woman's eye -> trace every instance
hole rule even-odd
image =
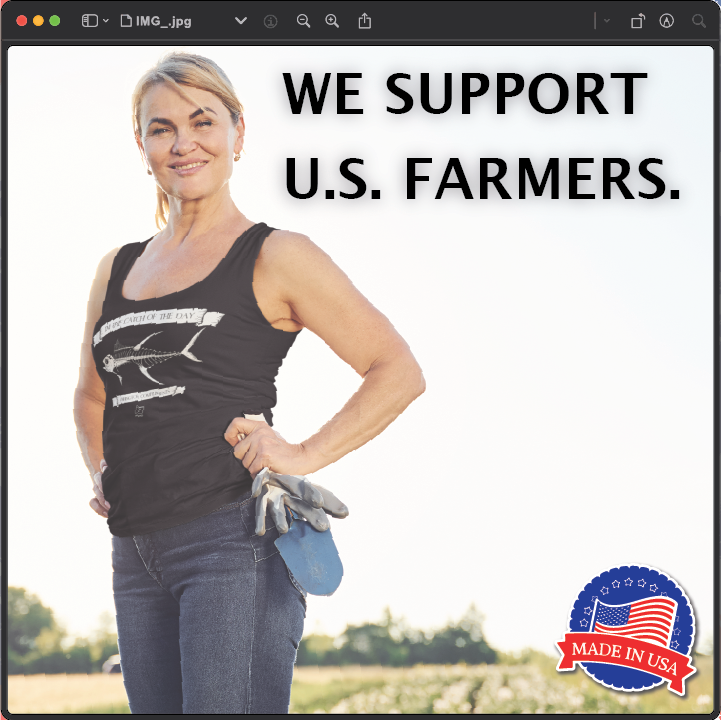
[[[151,132],[151,135],[156,136],[164,133],[167,132],[167,128],[157,128]]]
[[[204,121],[202,121],[198,123],[198,126],[210,126],[212,125],[212,121],[208,120]]]

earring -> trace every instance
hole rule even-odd
[[[240,160],[240,153],[236,153],[234,157],[234,161],[236,161],[236,162]]]
[[[147,170],[147,174],[150,175],[152,175],[152,171],[148,168]]]

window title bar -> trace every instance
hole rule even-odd
[[[9,41],[87,41],[110,40],[175,42],[228,41],[311,41],[315,42],[405,40],[606,40],[667,41],[719,40],[719,6],[710,0],[683,0],[676,2],[443,2],[390,3],[382,2],[224,2],[209,0],[202,2],[100,2],[35,2],[31,0],[11,0],[2,7],[2,37]]]

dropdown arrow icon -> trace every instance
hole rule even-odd
[[[611,20],[609,19],[604,19],[604,22],[607,23]]]

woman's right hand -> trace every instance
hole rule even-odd
[[[95,473],[93,476],[93,491],[95,496],[89,503],[90,507],[98,514],[106,518],[108,517],[108,509],[110,508],[110,504],[105,500],[102,488],[102,474],[108,466],[104,459],[101,459],[100,464],[100,471]]]

